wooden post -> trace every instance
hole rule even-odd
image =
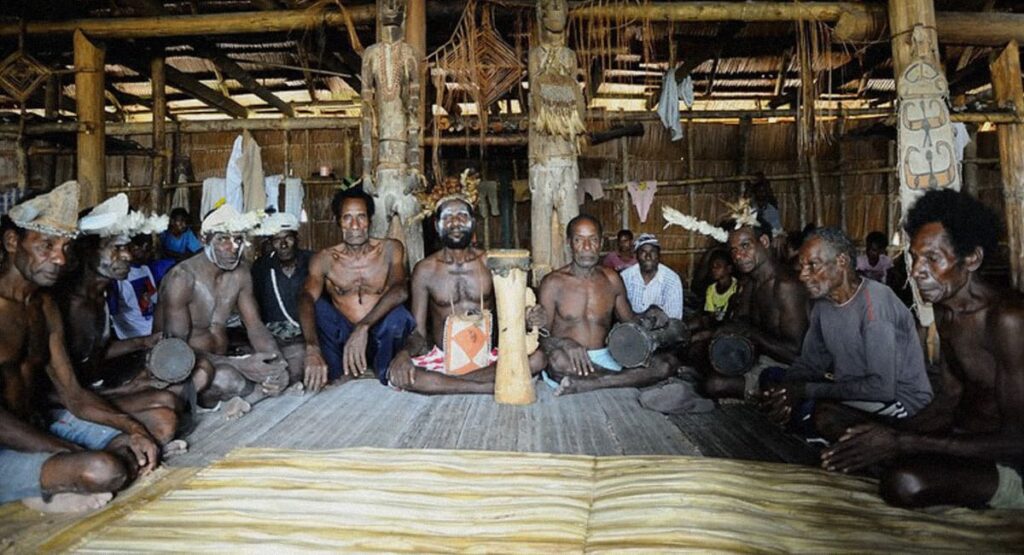
[[[342,147],[343,165],[342,169],[343,177],[349,177],[353,176],[353,153],[352,136],[350,131],[346,129],[342,133]]]
[[[815,226],[820,227],[824,225],[824,208],[823,197],[818,167],[817,154],[812,152],[807,156],[812,192],[812,200],[814,212],[814,220]]]
[[[899,184],[894,172],[884,173],[884,181],[886,205],[886,228],[887,240],[891,241],[892,236],[896,231],[901,215],[896,209],[897,204]],[[895,140],[890,140],[887,144],[887,162],[886,167],[895,167],[897,156],[897,145]]]
[[[687,152],[686,157],[686,177],[691,178],[695,176],[694,161],[694,150],[693,121],[688,119],[685,124],[686,128],[685,132],[687,144],[686,145]],[[693,277],[695,272],[696,256],[695,252],[696,240],[696,233],[692,232],[688,232],[689,265],[688,270],[688,282],[692,283]],[[695,217],[700,217],[695,208],[695,192],[691,186],[688,191],[689,213]]]
[[[841,173],[837,179],[837,196],[839,220],[839,228],[848,234],[847,223],[847,213],[845,201],[845,181],[844,177]],[[837,136],[836,151],[837,149],[837,164],[840,171],[845,169],[842,139],[845,133],[845,117],[841,113],[836,122]]]
[[[749,174],[749,161],[750,141],[749,136],[751,131],[752,119],[748,117],[743,117],[740,121],[738,132],[737,157],[737,161],[740,174]],[[746,184],[744,181],[741,185],[741,195],[746,195],[748,191],[746,189]],[[693,177],[689,174],[688,177]]]
[[[77,112],[79,128],[77,135],[77,176],[81,187],[80,208],[94,206],[106,198],[105,122],[104,113],[104,66],[105,50],[92,42],[80,31],[75,31],[73,38]]]
[[[47,120],[52,121],[58,117],[61,93],[60,78],[54,74],[49,74],[45,87],[44,108],[44,115]],[[44,186],[48,188],[52,188],[56,186],[56,175],[58,159],[56,155],[46,155],[45,160],[46,176]]]
[[[1006,215],[1012,286],[1019,290],[1024,290],[1024,216],[1024,124],[1000,124],[997,128],[1001,172]],[[1024,90],[1021,79],[1021,66],[1018,43],[1011,40],[990,64],[990,68],[995,99],[999,106],[1010,107],[1019,115],[1024,115]]]
[[[973,196],[977,196],[978,192],[978,180],[977,145],[977,134],[978,126],[974,125],[967,125],[970,142],[965,146],[964,156],[962,184],[965,191]]]
[[[622,183],[628,183],[630,174],[630,165],[629,161],[627,140],[619,140],[621,156],[622,174]],[[630,229],[630,206],[628,189],[624,188],[622,192],[621,229]]]
[[[150,210],[155,213],[162,211],[163,197],[163,187],[167,180],[167,174],[169,157],[166,145],[166,117],[167,113],[165,75],[165,59],[161,56],[152,58],[150,66],[151,74],[153,110],[152,115],[152,146],[156,154],[153,161],[150,189]]]
[[[430,81],[427,77],[427,65],[424,61],[426,56],[426,0],[407,0],[405,36],[406,42],[411,45],[419,60],[421,90],[419,97],[420,104],[419,111],[419,145],[424,145],[428,91]],[[420,156],[420,167],[415,169],[422,173],[426,156]]]
[[[897,81],[904,70],[914,58],[913,54],[912,31],[917,24],[923,26],[928,36],[931,47],[927,59],[938,67],[942,67],[938,55],[938,41],[936,35],[936,21],[933,0],[889,0],[888,7],[889,26],[891,30],[891,39],[893,59],[893,74]]]

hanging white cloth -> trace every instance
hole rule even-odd
[[[954,151],[957,161],[960,166],[960,175],[963,175],[962,170],[965,148],[971,141],[971,139],[967,128],[965,124],[961,122],[952,123],[955,150]]]
[[[266,176],[264,180],[266,199],[266,209],[273,209],[279,212],[278,202],[280,189],[280,185],[284,179],[284,175],[276,175]]]
[[[285,188],[285,196],[284,211],[295,216],[300,221],[304,221],[303,216],[304,189],[301,178],[295,177],[289,177],[284,180]]]
[[[183,186],[179,186],[175,188],[171,203],[170,209],[181,208],[188,210],[189,208],[189,199],[188,188]],[[183,183],[187,182],[187,178],[183,175],[179,175],[178,179],[178,183]]]
[[[203,180],[201,207],[197,220],[201,221],[211,211],[226,201],[226,178],[211,177]]]
[[[676,68],[667,70],[663,78],[662,90],[657,110],[661,121],[666,128],[671,130],[672,141],[679,141],[683,136],[683,130],[679,115],[679,101],[683,100],[688,107],[693,106],[694,95],[692,78],[688,75],[681,84],[676,81]]]
[[[240,134],[235,140],[226,170],[225,187],[224,197],[227,203],[231,205],[240,213],[244,212],[243,189],[242,190],[244,168],[243,170],[243,138]]]

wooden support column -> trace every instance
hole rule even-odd
[[[848,234],[847,223],[847,213],[845,199],[846,190],[844,177],[841,173],[837,178],[837,192],[836,194],[838,206],[839,228]],[[836,122],[837,136],[837,141],[836,145],[838,170],[843,171],[845,168],[842,139],[845,133],[845,117],[841,113]]]
[[[814,212],[814,225],[821,228],[824,224],[824,204],[818,165],[817,154],[812,152],[807,156],[809,173],[812,192],[812,201]]]
[[[1012,286],[1019,290],[1024,290],[1024,124],[1000,124],[997,128],[1001,172],[1006,215]],[[995,100],[999,106],[1013,109],[1016,114],[1024,116],[1024,89],[1022,85],[1021,66],[1018,43],[1012,40],[990,63]]]
[[[152,146],[156,155],[153,159],[152,172],[150,186],[150,210],[156,214],[162,211],[164,185],[167,181],[168,159],[168,151],[166,147],[166,119],[167,113],[165,75],[165,59],[161,57],[154,57],[151,61],[151,76],[153,109]]]
[[[355,175],[353,172],[353,153],[352,134],[348,129],[342,130],[342,153],[343,159],[342,171],[343,177],[351,177]]]
[[[740,120],[738,132],[739,135],[737,145],[736,159],[740,174],[750,174],[749,167],[750,137],[752,122],[752,118],[745,117]],[[746,181],[741,184],[741,195],[745,195],[749,192],[747,190]]]
[[[94,43],[80,31],[75,31],[73,39],[77,112],[79,128],[77,135],[77,178],[81,187],[80,208],[94,206],[106,198],[106,181],[104,97],[104,67],[105,49]]]
[[[421,91],[420,89],[419,126],[419,143],[422,149],[425,145],[424,141],[426,125],[426,115],[428,103],[428,90],[431,82],[427,76],[427,66],[425,62],[426,52],[426,0],[407,0],[405,35],[406,41],[411,45],[419,60]],[[419,162],[420,166],[417,170],[423,172],[426,156],[421,154]]]
[[[44,116],[49,122],[54,120],[58,117],[61,94],[60,78],[57,75],[49,74],[45,87],[44,108]],[[48,188],[52,188],[56,186],[57,158],[55,154],[45,155],[44,161],[45,167],[45,178],[44,187]]]
[[[621,158],[622,174],[622,183],[628,183],[631,174],[627,140],[624,139],[619,141]],[[622,192],[621,229],[630,229],[630,206],[628,189],[623,187]]]
[[[891,30],[891,37],[893,68],[893,74],[897,81],[904,70],[914,58],[912,37],[914,26],[919,25],[923,26],[928,36],[931,47],[927,59],[938,67],[942,67],[938,54],[938,42],[935,29],[936,23],[933,0],[889,0],[888,5],[889,26]]]
[[[884,182],[886,203],[886,229],[887,239],[891,242],[892,237],[897,229],[900,212],[896,210],[898,201],[898,194],[899,184],[895,172],[889,172],[885,174]],[[895,140],[890,140],[887,144],[887,168],[892,168],[896,165],[897,155],[897,144]]]
[[[964,157],[962,183],[963,189],[973,196],[977,196],[978,192],[978,179],[977,148],[977,134],[978,126],[974,125],[968,125],[967,127],[970,142],[966,145],[964,152]]]
[[[685,131],[687,153],[686,156],[686,177],[691,178],[695,177],[694,161],[694,144],[693,129],[694,125],[692,121],[688,119],[685,123],[686,128]],[[688,243],[689,256],[688,275],[688,282],[692,283],[695,271],[696,259],[695,247],[696,247],[696,232],[689,232]],[[695,195],[694,188],[690,187],[687,192],[688,198],[689,214],[695,217],[700,217],[696,210],[695,204],[696,200]]]

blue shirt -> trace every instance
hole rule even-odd
[[[175,237],[170,231],[165,231],[160,234],[161,246],[165,252],[172,252],[182,254],[193,254],[202,250],[202,245],[191,229],[186,229],[184,233],[179,237]]]

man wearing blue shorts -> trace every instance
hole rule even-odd
[[[13,208],[0,224],[4,257],[0,266],[0,503],[22,499],[28,506],[46,511],[79,511],[99,507],[140,473],[150,472],[159,462],[159,448],[143,425],[78,384],[66,351],[60,310],[44,288],[53,286],[66,263],[65,252],[76,232],[79,185],[71,182]],[[45,397],[52,389],[65,411],[46,404]]]

